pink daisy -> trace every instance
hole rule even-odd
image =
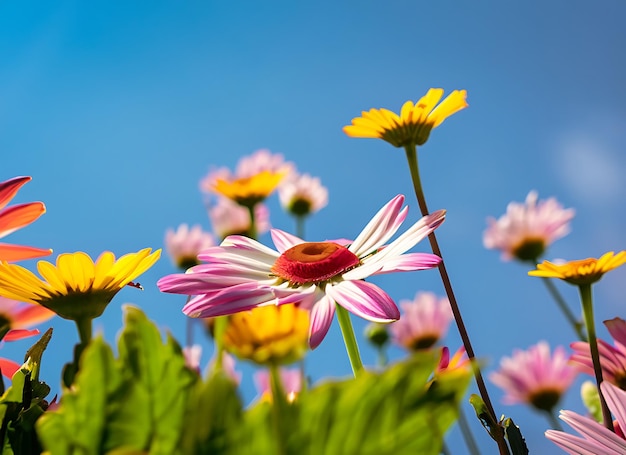
[[[497,249],[501,251],[503,260],[509,260],[515,258],[524,261],[535,260],[539,258],[548,246],[556,240],[567,235],[570,231],[569,223],[576,212],[572,209],[566,209],[554,198],[538,201],[537,191],[530,191],[524,204],[515,202],[508,203],[506,214],[502,216],[497,220],[491,217],[487,218],[488,226],[484,233],[483,242],[485,247],[489,249]]]
[[[626,321],[617,317],[611,320],[603,321],[614,340],[614,347],[603,340],[597,339],[603,379],[625,390],[626,390]],[[573,351],[570,361],[578,371],[594,376],[593,362],[592,362],[589,343],[580,341],[570,344]]]
[[[181,224],[175,232],[172,228],[167,230],[165,240],[165,246],[168,254],[177,267],[185,270],[190,267],[198,264],[197,255],[200,251],[215,245],[215,241],[211,233],[203,231],[200,225],[196,225],[191,228],[186,224]]]
[[[227,198],[219,197],[216,205],[208,209],[208,214],[213,230],[219,238],[224,238],[230,235],[246,235],[250,229],[250,214],[248,209],[234,202]],[[256,229],[257,234],[263,234],[270,230],[269,211],[267,206],[262,203],[257,203],[254,208]]]
[[[445,211],[441,210],[422,218],[386,247],[385,244],[396,232],[406,217],[408,208],[401,208],[405,198],[399,194],[380,210],[351,244],[347,246],[331,241],[319,242],[307,242],[283,231],[275,229],[271,231],[273,241],[278,251],[273,250],[252,239],[241,236],[228,236],[220,246],[207,249],[198,256],[200,260],[209,262],[189,269],[186,274],[169,275],[158,280],[160,291],[194,296],[182,311],[192,317],[211,317],[230,314],[266,305],[297,303],[312,310],[308,341],[313,349],[320,344],[331,325],[337,304],[356,315],[374,322],[392,322],[400,317],[399,311],[391,297],[377,286],[363,280],[371,275],[428,269],[437,266],[442,258],[426,253],[405,253],[440,225],[445,217]]]
[[[540,410],[549,411],[556,405],[564,392],[569,388],[576,376],[576,370],[568,364],[568,356],[564,348],[559,345],[551,355],[549,346],[547,342],[543,341],[531,347],[526,351],[515,350],[512,357],[504,357],[501,362],[499,371],[491,373],[490,380],[505,391],[503,402],[507,404],[527,403]]]
[[[393,342],[409,350],[416,350],[430,348],[439,340],[445,336],[453,317],[448,298],[439,298],[432,292],[418,292],[413,300],[402,300],[399,304],[404,314],[399,320],[390,325]]]
[[[326,187],[322,186],[320,179],[307,174],[299,175],[293,172],[290,177],[283,181],[278,188],[280,202],[285,211],[297,216],[305,216],[318,211],[328,204],[328,191]]]
[[[559,417],[582,436],[572,435],[558,430],[549,430],[545,432],[546,437],[566,452],[572,455],[622,455],[626,453],[626,441],[622,434],[616,434],[591,418],[582,416],[572,411],[562,410]],[[609,408],[617,420],[616,428],[626,428],[626,392],[605,381],[600,386],[602,393],[606,400]]]

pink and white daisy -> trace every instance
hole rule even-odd
[[[438,298],[433,292],[418,292],[413,300],[401,300],[399,304],[403,314],[400,319],[389,326],[393,342],[411,351],[430,348],[439,340],[445,336],[453,317],[449,301],[446,297]]]
[[[299,175],[293,172],[290,177],[283,181],[278,188],[280,202],[284,210],[296,216],[305,216],[318,211],[328,204],[328,189],[322,185],[320,179],[306,174]]]
[[[490,380],[505,391],[503,402],[507,404],[526,403],[542,411],[551,411],[565,391],[569,388],[576,376],[576,370],[568,364],[568,356],[564,348],[559,345],[551,355],[548,342],[542,341],[526,350],[515,350],[512,357],[504,357],[501,362],[499,371],[491,373]]]
[[[603,321],[614,340],[614,346],[601,339],[596,340],[598,347],[603,379],[626,391],[626,321],[617,317],[611,320]],[[573,351],[570,360],[572,364],[578,371],[594,376],[594,372],[589,343],[580,341],[575,342],[570,345]]]
[[[251,223],[249,210],[227,198],[222,197],[217,199],[217,204],[208,209],[208,215],[215,234],[222,239],[230,235],[245,235],[249,232]],[[254,206],[256,233],[259,235],[266,233],[270,228],[269,213],[267,206],[262,203],[259,203]]]
[[[515,258],[523,261],[536,260],[540,257],[548,246],[556,240],[565,236],[570,232],[569,222],[575,215],[574,209],[566,209],[554,198],[538,201],[537,191],[530,191],[524,203],[511,202],[507,207],[507,212],[496,221],[492,216],[487,219],[488,227],[485,231],[483,237],[484,246],[489,249],[497,249],[501,251],[503,260],[509,260]]]
[[[168,254],[176,266],[182,269],[186,269],[198,264],[197,255],[200,251],[215,245],[214,237],[210,233],[203,231],[201,225],[196,225],[191,228],[186,224],[181,224],[175,232],[172,228],[167,230],[165,238],[165,246]]]
[[[273,250],[252,239],[241,236],[228,236],[220,246],[207,249],[198,255],[199,259],[208,262],[189,269],[186,274],[175,274],[161,278],[158,283],[160,291],[194,296],[182,310],[188,316],[204,318],[230,314],[251,309],[259,306],[298,303],[311,310],[309,344],[313,348],[320,344],[331,325],[337,304],[356,315],[374,322],[393,322],[400,316],[397,306],[388,294],[374,284],[364,281],[366,277],[379,274],[429,269],[438,265],[442,258],[428,253],[405,253],[440,225],[445,217],[445,211],[441,210],[425,216],[387,246],[385,244],[396,232],[406,217],[408,208],[402,208],[404,196],[398,195],[380,210],[351,244],[347,246],[331,241],[309,242],[277,229],[271,231],[273,241],[278,251]]]
[[[558,430],[549,430],[545,432],[546,437],[557,445],[567,453],[573,455],[622,455],[626,453],[626,441],[622,434],[616,434],[591,418],[582,416],[572,411],[560,410],[560,418],[578,432],[582,436],[572,435]],[[626,392],[606,381],[600,385],[602,393],[606,400],[607,404],[617,421],[615,427],[621,429],[626,428]]]

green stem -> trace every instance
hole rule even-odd
[[[287,415],[287,408],[288,404],[280,376],[279,366],[275,364],[271,364],[269,368],[270,378],[270,384],[272,396],[272,412],[274,429],[275,433],[277,450],[279,455],[283,455],[287,453],[285,445],[285,439],[283,435],[282,422],[282,417]]]
[[[551,428],[559,431],[563,431],[563,428],[559,420],[553,411],[554,410],[548,410],[546,411],[547,417],[552,427]]]
[[[296,228],[295,233],[296,231],[296,236],[304,240],[305,236],[305,216],[297,215],[295,217]]]
[[[567,320],[581,341],[587,341],[587,338],[583,331],[584,324],[575,317],[573,313],[550,278],[542,277],[542,280],[548,291]],[[539,261],[533,261],[534,265]]]
[[[601,391],[600,386],[603,380],[602,370],[600,362],[599,352],[595,330],[591,284],[580,284],[579,288],[586,328],[589,338],[589,343],[594,372],[600,400],[604,425],[610,430],[614,431],[612,418],[610,411]]]
[[[223,343],[224,336],[228,323],[228,316],[219,316],[215,318],[214,333],[215,353],[216,357],[214,367],[216,371],[220,371],[223,367],[223,363],[224,341]]]
[[[480,451],[474,438],[470,427],[462,407],[459,408],[458,421],[459,427],[466,444],[471,455],[480,455]]]
[[[248,210],[250,219],[250,223],[248,231],[248,237],[249,237],[256,240],[258,236],[256,225],[255,212],[255,205],[245,206]]]
[[[458,305],[451,284],[439,246],[434,231],[428,237],[433,253],[442,258],[438,267],[445,290],[450,303],[457,327],[466,352],[470,360],[475,360],[475,354]],[[405,145],[405,151],[413,183],[415,193],[422,216],[425,216],[429,214],[420,179],[417,157],[417,147],[413,144]],[[485,405],[487,410],[495,423],[499,421],[496,415],[487,390],[478,362],[473,362],[474,368],[473,368],[475,380],[481,397]],[[499,449],[500,455],[509,455],[510,453],[505,438],[504,431],[499,425],[497,429],[493,429],[496,433],[494,437]]]
[[[92,319],[87,318],[85,319],[80,319],[75,321],[79,332],[80,344],[85,348],[92,338]]]
[[[363,370],[363,366],[360,355],[358,346],[350,318],[349,312],[340,305],[336,304],[336,313],[350,362],[354,376],[357,377]]]

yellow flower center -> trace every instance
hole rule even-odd
[[[330,279],[357,266],[359,262],[359,258],[345,247],[333,242],[306,242],[297,245],[285,251],[276,261],[271,270],[273,274],[294,285],[301,285],[307,283],[319,283]]]

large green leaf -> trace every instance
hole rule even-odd
[[[119,360],[115,360],[112,351],[100,337],[92,340],[81,355],[78,372],[72,389],[66,389],[57,410],[48,412],[38,421],[37,430],[45,448],[51,454],[75,454],[86,455],[106,453],[128,453],[173,454],[182,453],[179,447],[188,392],[197,377],[186,367],[180,348],[170,336],[164,344],[157,329],[139,309],[127,305],[125,309],[125,325],[118,342]]]

